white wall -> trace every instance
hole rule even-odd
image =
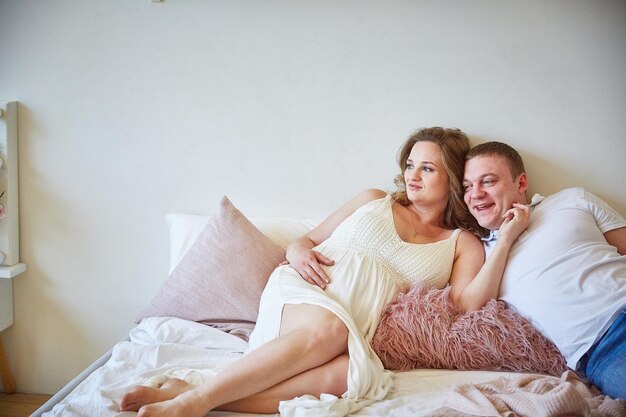
[[[15,325],[2,334],[21,391],[53,393],[128,332],[138,311],[149,302],[168,272],[168,242],[163,216],[171,211],[210,212],[224,193],[246,214],[321,217],[363,187],[392,187],[397,147],[415,128],[434,125],[462,127],[477,142],[498,139],[516,146],[526,159],[533,190],[547,193],[575,184],[590,188],[626,215],[624,184],[626,148],[626,4],[622,1],[322,1],[243,1],[167,0],[158,4],[147,0],[65,1],[0,0],[0,98],[19,100],[21,255],[29,270],[14,281]]]

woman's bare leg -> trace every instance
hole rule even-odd
[[[278,406],[281,401],[308,394],[318,397],[323,393],[328,393],[340,397],[347,389],[347,378],[349,357],[346,353],[321,366],[304,372],[278,384],[262,392],[249,397],[219,406],[217,410],[251,413],[273,414],[278,412]],[[128,408],[123,409],[127,411],[138,411],[143,405],[170,400],[192,388],[184,381],[172,378],[158,388],[139,386],[133,390],[135,400],[133,404],[128,403]]]
[[[243,399],[222,405],[215,409],[219,410],[232,411],[236,412],[270,414],[277,413],[279,402],[308,394],[318,397],[323,393],[333,394],[339,398],[347,389],[347,379],[349,358],[348,354],[344,354],[319,367],[306,371],[262,392]]]
[[[342,321],[323,307],[303,304],[299,305],[286,305],[284,309],[280,337],[269,342],[239,359],[209,382],[183,393],[172,400],[147,405],[141,408],[138,416],[177,416],[200,417],[216,407],[242,399],[264,391],[305,371],[321,366],[347,351],[347,338],[348,332]]]

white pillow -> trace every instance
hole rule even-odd
[[[181,213],[170,213],[165,216],[166,222],[168,227],[170,240],[170,275],[175,267],[189,249],[201,232],[208,221],[209,215],[201,215]]]
[[[211,216],[207,215],[180,213],[170,213],[165,216],[166,222],[169,230],[170,244],[170,274],[195,241]],[[316,221],[309,219],[302,219],[283,217],[254,217],[249,219],[259,230],[282,248],[286,248],[291,241],[303,235],[312,229],[317,225]]]
[[[294,240],[309,232],[317,225],[317,222],[310,219],[302,219],[283,217],[254,217],[249,219],[263,234],[267,236],[273,241],[284,249]]]

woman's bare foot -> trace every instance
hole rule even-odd
[[[203,417],[211,408],[206,406],[205,401],[196,395],[191,389],[186,395],[182,395],[166,401],[148,404],[141,407],[138,413],[138,417]]]
[[[171,378],[158,388],[143,386],[137,386],[130,391],[124,394],[120,402],[120,407],[121,411],[137,411],[145,405],[146,405],[170,400],[192,388],[185,382],[179,379]]]

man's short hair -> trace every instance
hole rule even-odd
[[[521,174],[526,172],[522,158],[514,148],[504,143],[495,141],[491,141],[474,146],[466,155],[466,161],[479,156],[497,155],[506,159],[510,171],[513,179],[515,179]]]

